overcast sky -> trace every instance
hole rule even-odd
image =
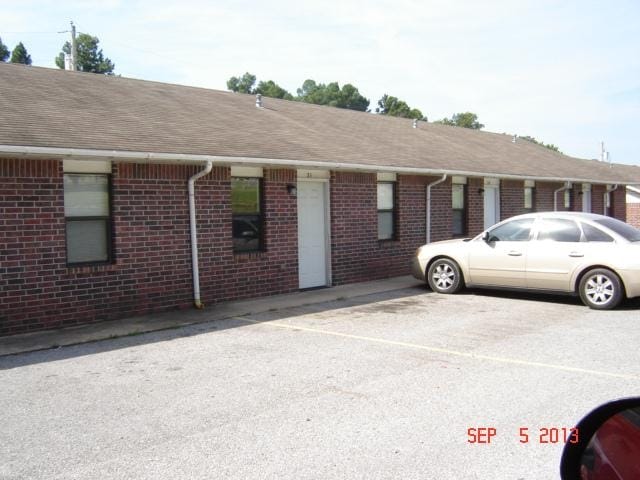
[[[0,36],[10,49],[22,40],[36,65],[55,68],[54,58],[68,38],[69,21],[73,19],[79,31],[98,36],[103,51],[116,65],[115,72],[124,76],[225,90],[227,78],[249,71],[262,80],[274,80],[293,94],[307,77],[320,82],[352,83],[370,100],[373,111],[379,98],[385,93],[399,97],[434,120],[463,111],[475,112],[488,131],[525,134],[558,146],[566,154],[583,158],[599,158],[601,140],[615,162],[640,164],[640,0],[583,1],[518,0],[421,0],[318,1],[288,0],[253,1],[155,0],[74,0],[25,0],[4,3],[0,17]]]

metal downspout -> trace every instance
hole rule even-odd
[[[572,186],[571,182],[565,182],[564,186],[554,191],[554,211],[557,211],[557,203],[558,203],[557,199],[557,195],[559,192],[563,192],[571,188]]]
[[[197,227],[196,220],[195,189],[195,181],[211,172],[213,164],[209,159],[202,170],[189,178],[188,183],[189,208],[190,224],[191,248],[193,283],[193,290],[194,306],[199,309],[204,308],[204,304],[201,302],[200,293],[199,271],[198,260]]]
[[[431,183],[427,185],[426,194],[426,243],[430,243],[431,239],[431,187],[436,185],[445,181],[447,177],[447,174],[443,174],[442,178]]]
[[[617,190],[619,185],[615,183],[612,187],[607,185],[606,190],[606,191],[604,195],[604,202],[603,215],[607,216],[608,212],[608,203],[610,206],[610,194],[616,190]]]

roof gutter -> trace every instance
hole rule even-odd
[[[605,216],[609,213],[608,211],[610,207],[610,194],[616,190],[617,190],[619,186],[618,184],[613,184],[615,185],[607,185],[606,190],[604,194],[604,204],[603,213]],[[631,190],[637,190],[635,189],[631,188],[633,189]]]
[[[393,172],[401,174],[432,175],[457,175],[471,177],[495,177],[503,179],[526,180],[556,182],[593,183],[597,184],[608,183],[616,183],[628,185],[640,185],[640,182],[632,182],[622,179],[594,179],[577,177],[573,178],[547,177],[543,176],[508,174],[493,172],[487,172],[446,169],[412,167],[382,166],[354,163],[280,159],[253,157],[243,157],[166,153],[86,149],[0,145],[0,157],[8,157],[25,156],[45,159],[58,158],[69,159],[76,158],[109,160],[117,162],[185,164],[203,163],[211,161],[221,165],[242,164],[249,166],[260,166],[269,165],[293,168],[320,168],[324,169],[377,172]]]
[[[188,183],[189,208],[190,222],[191,251],[192,263],[193,289],[194,306],[199,309],[204,308],[204,304],[201,302],[200,293],[199,271],[198,258],[197,228],[196,217],[195,192],[195,181],[211,172],[213,165],[213,161],[207,161],[204,168],[189,178]]]
[[[563,192],[571,188],[572,188],[572,186],[571,182],[567,181],[568,182],[565,182],[564,186],[554,191],[554,211],[558,211],[557,204],[557,194],[561,192]]]

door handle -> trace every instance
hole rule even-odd
[[[584,254],[579,252],[577,252],[573,251],[575,252],[570,252],[569,255],[571,257],[584,257]]]
[[[510,256],[521,256],[522,254],[523,253],[518,251],[512,250],[508,252],[509,257]]]

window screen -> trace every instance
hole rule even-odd
[[[453,236],[462,236],[466,235],[466,203],[465,199],[466,193],[466,186],[461,184],[452,184],[452,232]]]
[[[64,201],[66,230],[67,263],[71,264],[108,262],[111,256],[110,247],[110,213],[109,180],[108,175],[87,174],[64,174]]]
[[[378,240],[385,240],[394,239],[396,234],[395,223],[395,183],[391,182],[379,182],[377,185],[377,203],[378,225]]]

